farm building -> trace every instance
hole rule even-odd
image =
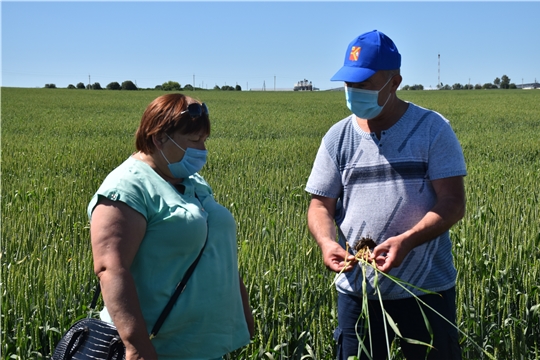
[[[535,81],[534,83],[530,83],[526,84],[517,85],[515,86],[519,89],[540,89],[540,83],[539,83]]]
[[[295,91],[310,91],[317,90],[312,87],[312,82],[307,80],[308,79],[303,79],[305,80],[300,80],[300,81],[296,83],[293,89]]]

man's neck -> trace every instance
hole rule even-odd
[[[408,108],[408,103],[396,97],[393,102],[386,105],[385,108],[381,114],[375,118],[370,120],[362,119],[356,117],[356,121],[362,130],[368,133],[375,133],[378,138],[380,139],[381,132],[390,128],[399,121]]]

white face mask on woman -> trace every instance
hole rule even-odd
[[[391,77],[380,90],[372,90],[358,89],[346,86],[345,91],[347,106],[357,117],[369,120],[379,115],[390,98],[390,93],[386,101],[382,106],[378,105],[378,100],[379,92],[389,83],[392,78]]]

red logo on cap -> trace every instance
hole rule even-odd
[[[358,60],[361,48],[362,47],[354,46],[353,46],[350,53],[349,60],[353,61],[357,61]]]

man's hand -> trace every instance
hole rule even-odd
[[[383,272],[388,273],[392,268],[400,266],[407,254],[411,251],[412,247],[407,246],[403,235],[399,235],[397,236],[388,238],[386,241],[375,247],[370,257],[370,260],[375,262],[376,267]]]
[[[312,235],[321,249],[325,266],[330,270],[335,272],[350,271],[356,262],[354,256],[348,253],[336,241],[336,230],[334,220],[334,215],[337,199],[324,197],[315,195],[312,195],[312,199],[308,211],[308,226]]]
[[[370,258],[375,261],[378,269],[384,272],[389,272],[392,268],[400,266],[407,254],[414,248],[437,237],[446,231],[464,216],[465,208],[465,192],[462,176],[453,177],[433,180],[432,185],[437,196],[437,202],[429,212],[411,229],[399,235],[389,238],[375,248]]]
[[[342,271],[346,272],[352,270],[357,261],[354,256],[346,252],[337,242],[333,241],[328,241],[321,245],[321,248],[323,256],[323,261],[326,267],[330,270],[338,273]]]

